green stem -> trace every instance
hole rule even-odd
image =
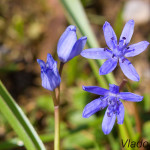
[[[60,98],[60,86],[56,88],[54,92],[54,97],[53,95],[54,99],[53,98],[54,102],[54,111],[55,125],[55,130],[54,145],[54,150],[60,150],[60,117],[59,108],[60,104],[59,106]]]
[[[55,106],[54,112],[55,114],[55,133],[54,146],[54,150],[59,150],[60,148],[60,116],[59,118],[60,115],[59,110],[59,106]]]
[[[94,74],[97,79],[98,84],[102,87],[104,88],[108,88],[106,81],[104,78],[104,76],[100,76],[98,71],[99,69],[99,68],[96,62],[90,59],[89,58],[89,62]]]
[[[55,130],[54,145],[54,150],[60,150],[60,109],[59,111],[60,105],[60,85],[55,89],[54,93],[53,98],[54,96],[54,111],[55,125]],[[60,66],[59,71],[60,76],[61,76],[64,64],[65,63],[60,62]]]

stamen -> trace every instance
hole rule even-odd
[[[128,50],[130,47],[127,47]]]
[[[134,49],[126,51],[126,53],[128,53],[136,50]]]
[[[111,117],[109,112],[107,112],[107,116],[110,117]]]
[[[123,41],[123,45],[127,44],[126,43],[126,37],[122,37]]]
[[[123,58],[125,59],[122,59],[122,63],[125,63],[123,62],[127,59]]]
[[[104,48],[104,51],[108,50],[106,49],[108,48]]]
[[[111,37],[111,40],[114,40],[114,37]]]
[[[113,53],[112,57],[113,59],[115,55]]]

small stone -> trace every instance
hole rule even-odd
[[[128,20],[132,19],[137,23],[135,24],[139,24],[148,23],[146,22],[150,21],[150,14],[149,9],[150,11],[150,6],[148,1],[138,0],[129,0],[131,1],[127,1],[125,4],[123,12],[123,17],[124,21],[128,21]]]

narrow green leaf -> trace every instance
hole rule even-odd
[[[0,143],[0,150],[9,150],[15,148],[24,146],[23,142],[19,139],[18,138],[14,138],[16,139],[13,139],[3,142]]]
[[[6,118],[12,127],[18,135],[20,138],[24,143],[26,147],[30,150],[34,149],[39,150],[45,150],[45,148],[43,144],[38,135],[29,121],[21,109],[15,102],[4,86],[0,80],[0,110]]]
[[[146,93],[144,95],[144,101],[143,99],[144,106],[144,110],[148,112],[150,109],[150,94]]]
[[[25,145],[27,149],[36,150],[34,144],[33,145],[32,141],[25,131],[22,126],[17,119],[11,110],[12,109],[9,109],[8,105],[7,105],[2,97],[0,97],[0,106],[1,106],[0,110],[5,117],[8,121],[9,123],[18,135],[23,142],[24,140],[24,145]]]
[[[75,25],[79,28],[80,32],[83,36],[87,36],[87,44],[89,48],[93,48],[100,47],[99,43],[98,43],[96,38],[90,26],[90,24],[82,6],[81,2],[78,0],[61,0],[62,3],[65,8],[70,21],[72,23],[77,24]],[[104,76],[99,76],[99,71],[98,71],[104,60],[96,60],[87,59],[92,69],[95,76],[96,76],[99,83],[102,87],[107,88],[108,86],[104,77]],[[112,82],[109,83],[115,83],[115,80],[112,74],[111,73],[107,75],[105,75],[105,76],[107,80]],[[99,64],[100,66],[98,66]]]
[[[121,141],[120,142],[122,148],[122,141],[124,144],[126,140],[127,141],[129,139],[130,139],[126,128],[125,124],[121,124],[123,125],[118,125],[120,133],[120,139]],[[129,147],[124,147],[125,150],[130,150],[133,148]]]

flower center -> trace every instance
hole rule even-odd
[[[110,111],[107,112],[107,116],[110,117],[114,114],[118,115],[120,113],[119,108],[119,107],[121,103],[119,99],[116,98],[118,97],[109,97],[108,100],[108,110]]]
[[[125,53],[125,49],[127,45],[126,41],[126,37],[122,37],[122,38],[119,42],[119,44],[113,44],[115,45],[112,51],[113,52],[113,56],[112,57],[116,56],[118,58],[123,57]],[[114,41],[114,38],[112,38],[110,39],[114,42],[112,43],[116,43]]]

